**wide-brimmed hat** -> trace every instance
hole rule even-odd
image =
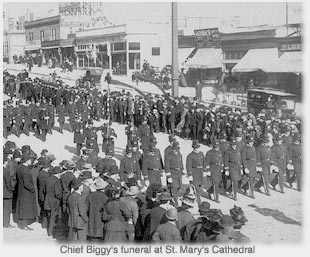
[[[108,185],[108,183],[100,177],[98,177],[94,180],[94,184],[96,188],[96,190],[100,190],[105,189]]]
[[[165,214],[168,220],[174,221],[178,219],[178,213],[176,208],[171,208],[167,210]]]
[[[190,193],[189,194],[185,194],[182,199],[182,204],[183,204],[190,207],[194,207],[195,203],[195,199],[196,199],[195,195],[194,195]]]

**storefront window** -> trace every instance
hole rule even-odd
[[[129,42],[129,50],[140,50],[140,43],[138,42]]]
[[[152,47],[152,56],[159,56],[160,54],[160,47]]]
[[[116,42],[118,43],[114,43],[112,44],[113,48],[113,51],[126,51],[126,42]]]
[[[133,69],[140,70],[140,53],[129,53],[129,69]]]

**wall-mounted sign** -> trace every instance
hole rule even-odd
[[[220,36],[218,28],[210,28],[206,29],[202,29],[194,30],[194,32],[196,39],[196,43],[197,47],[201,47],[218,46],[220,42]]]
[[[220,37],[218,28],[207,28],[209,29],[204,29],[194,30],[195,36],[198,38],[203,38],[204,40],[211,41],[218,41]]]

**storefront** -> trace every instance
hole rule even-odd
[[[217,48],[199,48],[196,52],[194,56],[186,62],[185,66],[188,70],[186,76],[188,84],[194,86],[198,81],[204,85],[217,85],[220,83],[220,79],[222,74],[222,53],[221,49]]]
[[[73,64],[74,62],[75,57],[74,50],[74,39],[62,39],[64,40],[59,40],[45,41],[41,43],[42,47],[41,48],[43,53],[45,64],[48,64],[49,60],[53,60],[54,61],[56,66],[61,66],[66,60],[70,60]]]

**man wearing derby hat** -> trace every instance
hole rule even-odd
[[[205,164],[204,163],[204,157],[203,153],[199,150],[200,146],[198,140],[193,140],[192,145],[193,151],[187,156],[186,161],[186,166],[187,174],[189,178],[190,181],[193,181],[193,183],[197,190],[201,184],[202,182],[203,173]]]
[[[56,224],[56,220],[57,216],[60,212],[60,205],[62,197],[62,189],[61,182],[59,178],[59,175],[62,171],[60,167],[56,166],[57,167],[52,167],[49,171],[49,176],[46,178],[43,191],[44,203],[44,209],[47,215],[47,221],[48,225],[47,228],[47,232],[48,236],[53,236],[53,231]]]
[[[214,200],[217,201],[219,200],[219,187],[222,181],[222,172],[221,174],[223,167],[223,159],[222,154],[219,147],[219,140],[215,140],[212,142],[213,148],[206,153],[205,161],[206,169],[204,178],[205,177],[210,177],[212,181],[212,183],[214,187]]]
[[[237,141],[234,137],[231,142],[231,146],[229,150],[226,153],[224,159],[224,167],[226,175],[228,174],[230,176],[232,183],[232,187],[233,199],[237,201],[237,193],[239,190],[239,182],[241,179],[241,170],[242,166],[241,154],[239,149],[237,145]]]
[[[177,242],[181,242],[181,237],[179,229],[178,229],[176,224],[178,216],[178,214],[177,209],[173,208],[170,208],[166,211],[165,216],[167,220],[165,223],[159,225],[156,230],[151,239],[155,242],[172,242],[176,243]]]
[[[270,156],[271,152],[270,151],[270,147],[268,146],[269,140],[267,136],[268,135],[264,135],[262,139],[262,140],[261,144],[257,147],[256,151],[257,159],[257,166],[261,172],[262,177],[265,191],[266,195],[270,195],[269,191],[270,171]]]
[[[108,183],[98,176],[94,181],[94,186],[95,184],[96,191],[90,193],[86,200],[87,202],[89,216],[88,223],[88,235],[91,239],[93,241],[103,240],[104,232],[104,223],[101,218],[103,212],[108,199],[104,191],[105,189],[108,185]]]

